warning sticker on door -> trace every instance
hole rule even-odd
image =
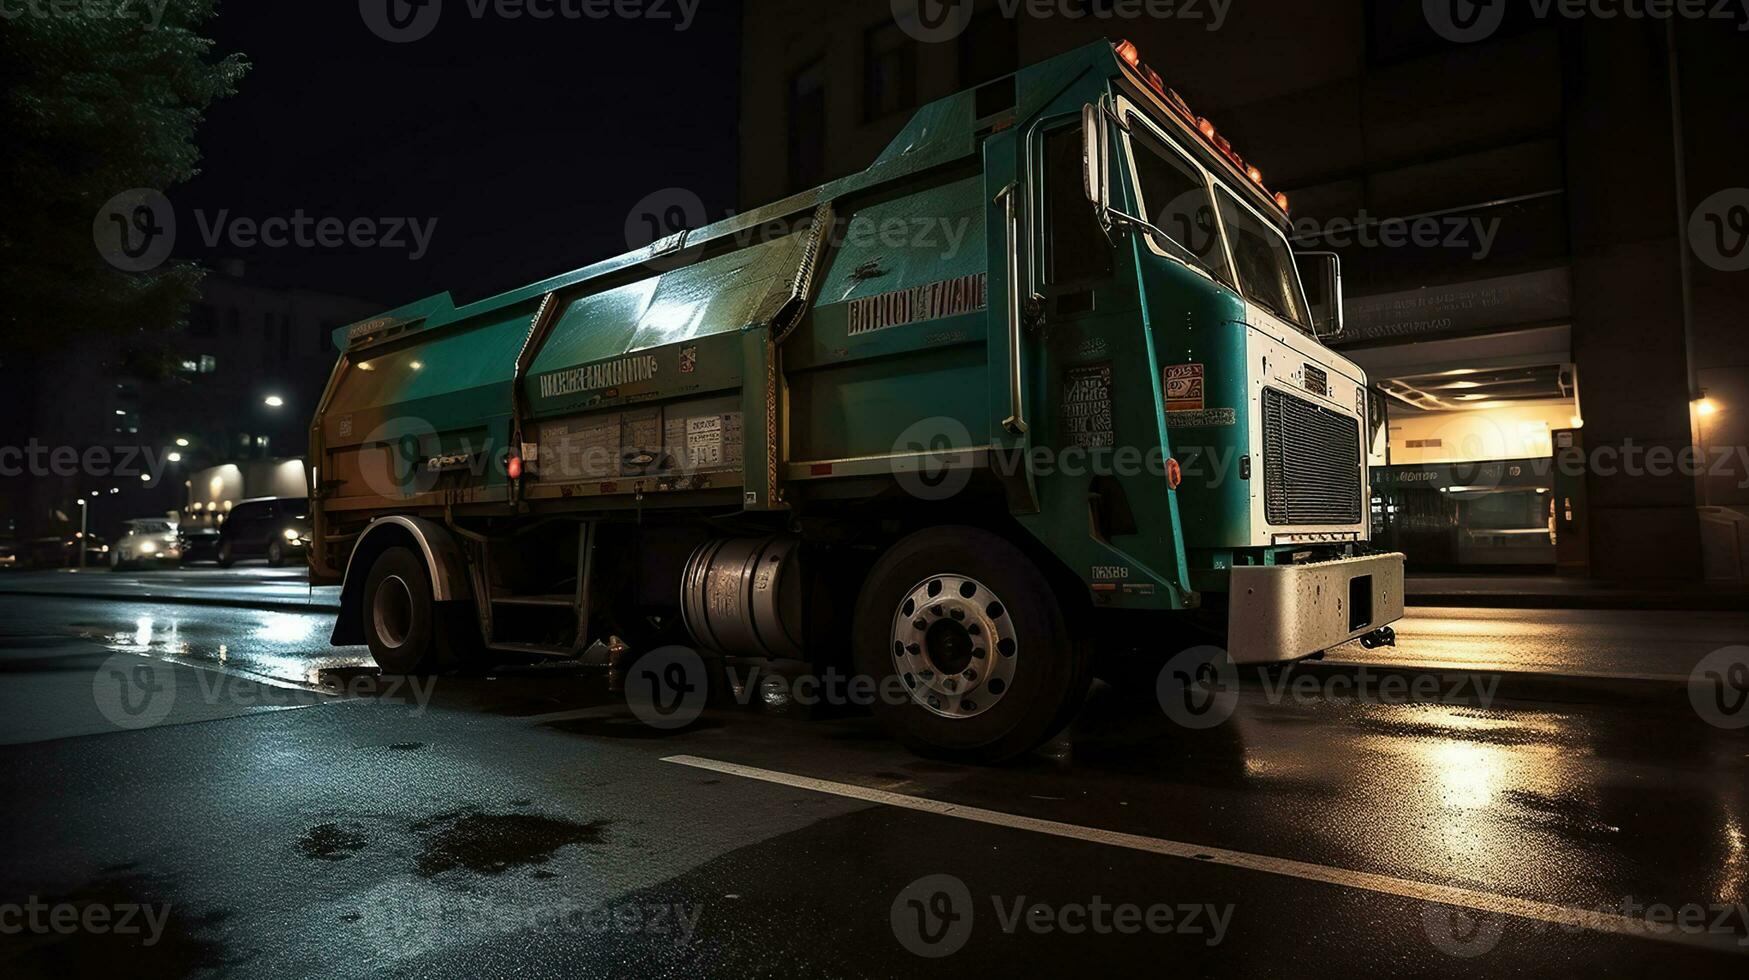
[[[1204,365],[1200,363],[1167,366],[1164,379],[1166,412],[1201,411],[1205,406]]]

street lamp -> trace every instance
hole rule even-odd
[[[274,408],[280,408],[285,404],[284,399],[278,395],[269,395],[264,399],[264,403],[267,407]]]
[[[78,553],[77,564],[78,570],[82,572],[86,565],[86,557],[88,518],[88,507],[86,498],[80,498],[76,501],[81,513],[80,531],[76,544]]]

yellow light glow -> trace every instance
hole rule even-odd
[[[1696,413],[1703,417],[1714,415],[1718,410],[1718,406],[1716,402],[1710,398],[1702,398],[1695,403]]]

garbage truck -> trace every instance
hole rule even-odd
[[[918,752],[982,762],[1024,754],[1062,729],[1084,703],[1096,658],[1183,649],[1212,637],[1235,665],[1292,662],[1354,639],[1381,642],[1403,610],[1403,556],[1370,549],[1368,388],[1363,372],[1323,343],[1341,329],[1341,272],[1335,256],[1293,253],[1286,200],[1126,42],[1100,41],[922,107],[866,171],[490,299],[458,305],[447,292],[335,331],[339,356],[311,427],[312,580],[343,585],[333,644],[366,646],[385,673],[434,672],[514,659],[561,658],[625,667],[650,651],[684,645],[717,662],[763,658],[845,669],[902,693],[873,704],[883,726]]]

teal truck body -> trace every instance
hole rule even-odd
[[[1340,324],[1340,280],[1332,258],[1289,253],[1285,202],[1124,43],[1100,42],[924,107],[865,172],[492,299],[457,307],[446,293],[337,331],[341,354],[312,427],[314,578],[344,583],[335,643],[368,643],[386,670],[431,670],[482,657],[580,657],[628,669],[642,653],[679,642],[717,656],[842,660],[909,693],[875,709],[896,734],[921,750],[991,760],[1027,750],[1073,716],[1096,656],[1174,651],[1215,638],[1237,663],[1290,661],[1356,638],[1383,639],[1402,608],[1402,556],[1369,552],[1367,380],[1317,339]]]

